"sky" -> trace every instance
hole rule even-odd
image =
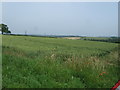
[[[0,1],[0,23],[2,23],[2,3]]]
[[[9,28],[10,31],[15,34],[25,34],[26,31],[27,33],[27,34],[46,35],[71,35],[90,36],[117,36],[118,34],[118,3],[116,2],[3,2],[2,5],[2,23],[7,24]]]

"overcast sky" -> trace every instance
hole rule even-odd
[[[28,34],[38,34],[61,35],[76,35],[95,36],[117,36],[118,32],[118,6],[117,2],[72,2],[49,2],[45,3],[41,2],[16,2],[5,2],[3,3],[2,4],[2,22],[6,24],[7,24],[12,33],[15,33],[24,34],[26,30]]]

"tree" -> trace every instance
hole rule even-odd
[[[10,34],[12,32],[10,31],[6,32]]]
[[[3,33],[1,34],[5,33],[9,33],[10,35],[11,31],[10,32],[8,26],[4,24],[0,24],[0,31]]]

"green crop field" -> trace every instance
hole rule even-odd
[[[118,80],[119,79],[118,74],[118,69],[120,66],[118,66],[118,44],[116,43],[98,42],[94,41],[76,40],[71,40],[59,38],[38,37],[24,36],[19,36],[3,35],[2,38],[2,77],[3,81],[2,84],[3,88],[109,88],[113,87]]]

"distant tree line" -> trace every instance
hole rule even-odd
[[[0,24],[0,30],[2,33],[3,34],[11,34],[11,32],[6,24]]]
[[[84,40],[94,41],[107,42],[116,43],[120,43],[120,37],[111,37],[107,39],[98,39],[88,38],[84,38]]]

